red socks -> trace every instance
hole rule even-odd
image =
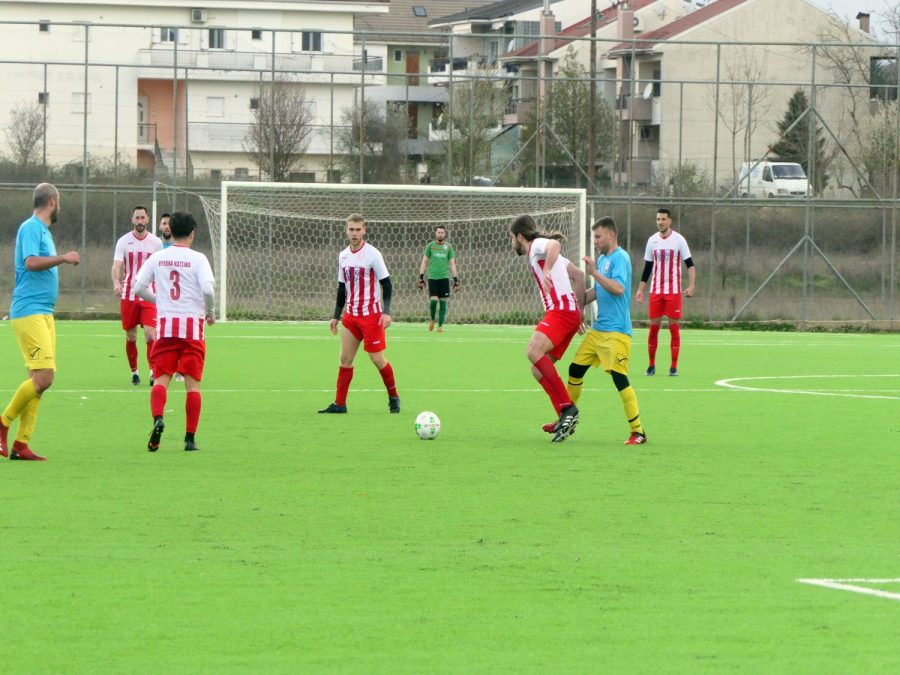
[[[151,412],[153,417],[163,416],[164,412],[167,395],[167,391],[165,387],[157,384],[152,387],[150,396]]]
[[[335,404],[341,406],[345,406],[349,388],[353,375],[354,369],[351,367],[339,367],[339,371],[338,376],[336,390]]]
[[[395,383],[394,375],[391,364],[387,363],[385,367],[379,371],[384,383],[390,397],[397,397],[398,395]]]
[[[669,327],[671,335],[671,367],[677,369],[677,366],[680,348],[680,324],[670,324]]]
[[[558,374],[552,360],[546,355],[545,355],[533,365],[541,374],[540,384],[548,394],[555,409],[559,412],[564,408],[573,404],[566,388]]]
[[[126,352],[127,358],[130,368],[133,372],[137,370],[138,362],[138,351],[136,342],[133,342],[126,340]]]
[[[655,366],[655,358],[658,346],[658,339],[660,328],[660,324],[651,324],[649,328],[648,346],[649,358],[649,366]]]
[[[191,392],[187,392],[185,405],[186,415],[186,432],[192,434],[196,433],[201,410],[201,394],[198,390]]]

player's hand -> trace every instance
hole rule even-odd
[[[638,290],[635,294],[635,300],[637,303],[642,304],[644,297],[643,291],[642,290]]]
[[[553,284],[551,276],[551,270],[545,269],[542,274],[542,286],[548,293],[552,291],[553,288]]]
[[[417,280],[416,285],[419,290],[420,288],[420,290],[424,288],[424,281],[421,280]]]
[[[337,335],[337,331],[338,319],[332,319],[329,323],[329,327],[330,331],[333,335]]]
[[[583,335],[587,333],[589,329],[587,322],[583,318],[577,329],[577,333],[580,335]]]
[[[590,256],[583,256],[583,261],[588,268],[588,274],[591,276],[596,269],[596,264],[594,259]]]
[[[71,251],[62,256],[63,262],[77,266],[80,262],[80,254],[76,251]]]
[[[386,314],[382,314],[381,317],[380,321],[384,328],[387,329],[391,324],[391,319],[390,315]]]
[[[122,286],[121,282],[117,281],[115,282],[114,283],[114,294],[117,296],[121,296],[122,292]]]
[[[460,283],[459,281],[455,281],[453,285],[453,291],[457,293],[459,292],[460,288]]]
[[[693,297],[694,291],[694,286],[690,286],[685,289],[684,294],[687,297]]]
[[[216,322],[214,314],[212,312],[208,312],[205,317],[205,322],[206,320],[207,325],[212,325]]]

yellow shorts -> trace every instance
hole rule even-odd
[[[627,376],[631,347],[631,337],[623,333],[591,330],[584,338],[574,357],[573,362],[579,365],[597,367],[601,365],[606,372],[615,371]]]
[[[25,362],[25,366],[30,370],[49,369],[56,371],[55,353],[56,347],[56,337],[54,317],[48,314],[38,314],[11,320],[12,329],[15,335]]]

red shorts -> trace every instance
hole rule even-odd
[[[358,340],[363,342],[365,351],[371,353],[382,352],[386,347],[386,336],[384,328],[381,322],[381,313],[364,316],[355,316],[345,312],[342,319],[342,325]]]
[[[535,332],[540,332],[549,338],[554,347],[548,354],[557,361],[561,359],[574,336],[577,332],[582,320],[582,315],[579,311],[549,310],[535,328]]]
[[[202,378],[205,362],[205,342],[197,340],[188,340],[181,338],[161,338],[156,340],[155,339],[151,359],[154,376],[165,375],[172,376],[175,372],[191,377],[199,382]]]
[[[155,304],[140,300],[123,300],[120,300],[121,323],[124,330],[130,330],[139,325],[146,327],[155,328],[157,315]]]
[[[681,319],[682,315],[682,296],[679,294],[651,294],[649,297],[649,319],[661,318],[663,316],[667,316],[671,319]]]

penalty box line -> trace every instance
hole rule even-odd
[[[836,590],[840,590],[879,597],[893,600],[900,601],[900,592],[891,592],[869,587],[856,585],[860,583],[875,584],[900,584],[900,578],[892,579],[875,579],[859,578],[837,579],[807,579],[801,578],[796,580],[800,583],[819,586]]]

